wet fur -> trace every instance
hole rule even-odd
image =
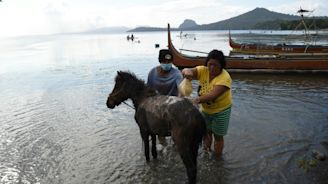
[[[115,79],[115,85],[113,90],[107,100],[107,104],[108,108],[113,108],[129,98],[133,101],[136,110],[135,115],[135,119],[140,129],[140,133],[145,146],[145,156],[147,161],[150,161],[149,150],[149,137],[151,137],[152,142],[151,151],[153,158],[157,158],[156,141],[156,135],[165,136],[171,135],[172,138],[187,170],[188,180],[190,184],[196,183],[198,149],[206,130],[206,126],[205,121],[196,107],[188,100],[184,98],[169,96],[158,95],[155,90],[147,86],[143,81],[139,79],[133,74],[129,72],[125,72],[119,71]]]

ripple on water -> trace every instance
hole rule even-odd
[[[113,110],[107,109],[105,102],[108,94],[113,86],[115,71],[121,68],[121,63],[116,61],[113,68],[109,60],[100,67],[89,63],[80,67],[76,66],[59,67],[42,74],[30,76],[29,80],[20,79],[17,85],[14,78],[7,78],[10,82],[0,83],[8,89],[1,91],[0,122],[0,183],[114,183],[183,183],[187,181],[186,171],[179,155],[171,141],[165,151],[159,153],[158,159],[146,162],[142,143],[138,127],[133,118],[134,110],[123,104]],[[314,146],[321,145],[322,150],[327,151],[327,137],[328,133],[327,82],[323,79],[301,77],[301,79],[292,77],[268,75],[266,76],[242,75],[233,77],[233,94],[234,102],[228,135],[225,138],[225,147],[223,159],[218,161],[211,157],[202,157],[202,150],[198,159],[198,183],[318,183],[326,181],[322,179],[316,182],[296,166],[297,160],[308,153]],[[144,79],[147,74],[145,68],[139,66],[136,73]],[[31,80],[34,87],[27,87]],[[131,63],[136,62],[132,58]]]

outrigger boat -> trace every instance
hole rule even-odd
[[[290,55],[294,54],[297,55],[324,55],[328,57],[328,45],[314,45],[313,42],[314,42],[312,36],[309,31],[304,19],[304,13],[311,12],[309,11],[301,8],[297,13],[299,13],[301,18],[299,24],[296,28],[296,29],[301,26],[305,27],[304,28],[305,43],[302,45],[288,44],[284,43],[280,43],[275,45],[271,44],[257,43],[238,43],[233,40],[232,41],[231,35],[229,30],[229,44],[232,49],[233,49],[231,53],[244,54],[255,54],[257,55],[262,54],[285,55],[285,54]]]
[[[227,63],[226,68],[233,72],[324,72],[328,72],[328,57],[309,56],[287,57],[248,57],[246,58],[242,57],[226,56]],[[204,65],[205,61],[205,57],[193,56],[188,56],[179,52],[174,46],[171,39],[170,26],[168,23],[168,49],[172,52],[173,56],[173,64],[179,68],[183,68],[194,67],[200,65]]]
[[[274,45],[266,44],[245,43],[241,44],[242,43],[236,43],[236,42],[232,40],[230,32],[229,33],[229,44],[235,53],[248,54],[268,54],[279,55],[290,54],[311,55],[324,55],[328,56],[328,46],[320,45],[303,45],[281,44]]]

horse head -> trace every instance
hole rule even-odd
[[[121,71],[118,71],[115,80],[115,85],[112,91],[109,95],[106,103],[107,105],[107,107],[112,109],[116,106],[117,106],[122,102],[130,98],[130,93],[128,89],[128,77],[127,77],[129,73]]]

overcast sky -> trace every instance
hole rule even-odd
[[[48,34],[66,32],[78,32],[96,28],[104,27],[125,26],[130,28],[134,28],[138,26],[147,26],[166,27],[167,23],[170,23],[172,27],[177,27],[186,19],[193,19],[199,24],[204,24],[211,23],[230,18],[252,10],[257,7],[262,7],[273,11],[295,15],[300,6],[304,9],[315,10],[313,15],[318,16],[328,16],[328,0],[2,0],[0,3],[0,37],[41,34]]]

